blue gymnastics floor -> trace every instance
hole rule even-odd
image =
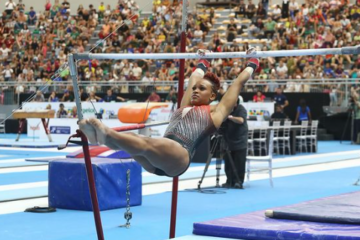
[[[241,190],[227,190],[226,194],[205,194],[190,192],[180,192],[179,197],[177,226],[177,237],[191,235],[193,223],[244,213],[297,203],[304,201],[360,190],[360,187],[351,185],[359,177],[360,168],[348,168],[338,170],[326,171],[274,179],[275,188],[271,188],[267,180],[251,181],[251,187]],[[0,216],[0,235],[2,239],[11,240],[35,239],[60,240],[88,240],[97,239],[93,220],[92,212],[61,210],[47,214],[25,213],[8,214]],[[131,229],[118,228],[118,226],[124,223],[123,215],[124,209],[105,211],[101,213],[105,235],[105,239],[110,240],[116,239],[137,240],[157,240],[168,239],[171,192],[166,193],[144,196],[142,206],[132,208],[133,216]]]
[[[358,158],[360,157],[360,145],[352,145],[348,142],[344,142],[341,144],[335,140],[330,142],[319,142],[319,153],[324,153],[328,154],[324,156],[307,153],[288,156],[275,156],[273,167],[278,168],[290,167],[332,162]],[[0,174],[0,186],[5,185],[27,183],[48,181],[47,169],[42,171]],[[29,188],[14,190],[3,191],[0,197],[0,201],[15,199],[21,199],[29,197],[35,197],[47,195],[47,186],[40,187],[34,186],[33,188]],[[25,149],[22,151],[8,149],[6,150],[0,150],[0,155],[5,156],[2,158],[6,159],[5,155],[9,155],[13,154],[13,158],[19,154],[22,156],[32,157],[32,158],[49,156],[49,158],[55,158],[59,156],[63,156],[67,154],[66,152],[58,151],[48,151],[42,152],[30,151]],[[193,163],[185,174],[181,176],[181,179],[200,179],[204,168],[204,164]],[[143,183],[145,184],[161,182],[167,182],[171,181],[171,178],[157,176],[155,175],[143,175]],[[216,176],[216,169],[209,169],[206,176]],[[26,162],[28,164],[48,164],[46,163]],[[17,163],[4,163],[7,164],[17,164],[24,166],[23,162]],[[330,154],[339,152],[341,151],[345,151],[340,154]],[[4,166],[0,159],[0,167]],[[293,159],[290,157],[296,157]]]
[[[8,173],[4,173],[0,174],[0,186],[3,185],[13,184],[26,183],[34,182],[47,181],[48,177],[48,171],[32,171],[30,172],[20,172]]]

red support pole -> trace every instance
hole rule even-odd
[[[173,179],[172,194],[171,217],[170,224],[170,239],[175,238],[176,222],[177,209],[178,189],[178,177],[174,177]],[[184,93],[184,83],[185,63],[185,59],[181,59],[180,61],[179,72],[178,95],[178,108],[180,107],[182,98]],[[181,53],[185,53],[186,49],[186,34],[184,30],[181,34],[181,40],[180,51]]]
[[[88,182],[90,193],[93,211],[95,222],[98,240],[104,240],[104,236],[102,226],[100,212],[97,195],[92,167],[90,154],[89,149],[88,140],[84,134],[79,130],[77,130],[77,134],[81,137],[81,140],[83,144],[83,148],[85,163],[87,175]]]

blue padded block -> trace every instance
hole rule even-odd
[[[106,210],[124,207],[126,206],[126,173],[129,168],[131,172],[130,175],[130,205],[133,206],[141,205],[142,199],[142,183],[141,166],[133,160],[129,159],[125,160],[97,158],[92,158],[92,165],[100,210]],[[84,210],[91,211],[92,209],[84,159],[69,158],[71,159],[65,159],[50,161],[49,166],[49,206],[51,207],[78,210]]]

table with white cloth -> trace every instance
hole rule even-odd
[[[286,128],[290,128],[290,154],[294,155],[295,153],[296,155],[296,137],[301,128],[301,125],[293,125],[286,127],[282,125],[278,127],[276,127],[270,126],[270,122],[268,121],[247,121],[249,130],[254,130],[254,135],[262,129],[266,129],[269,132],[274,129],[279,129],[279,136],[282,136],[282,130]],[[312,147],[311,152],[317,152],[316,148]],[[308,126],[308,133],[309,131],[311,126]],[[269,135],[270,134],[267,134],[267,139]],[[285,154],[289,154],[287,151]]]

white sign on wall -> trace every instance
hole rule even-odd
[[[116,116],[119,108],[130,103],[97,103],[83,102],[82,105],[84,118],[88,118],[95,117],[95,112],[103,112],[103,117],[102,122],[111,128],[129,125],[121,122],[116,118],[111,120],[108,116],[114,115]],[[50,119],[49,128],[52,131],[53,139],[66,140],[71,134],[75,134],[78,128],[77,119],[69,118],[56,118]],[[260,115],[260,116],[267,112],[271,115],[274,111],[274,103],[271,102],[267,103],[252,103],[251,102],[241,104],[248,110],[248,116]],[[41,123],[38,127],[40,119],[28,119],[27,130],[29,137],[39,137],[42,139],[47,139],[46,135]],[[167,108],[159,108],[152,110],[152,111],[149,117],[149,121],[159,122],[164,121],[168,121],[171,115],[171,103]],[[27,103],[24,109],[28,110],[45,109],[48,104],[51,104],[51,108],[57,111],[60,103]],[[150,128],[151,137],[162,137],[166,129],[167,125]],[[73,101],[64,103],[66,110],[70,110],[76,105]]]

